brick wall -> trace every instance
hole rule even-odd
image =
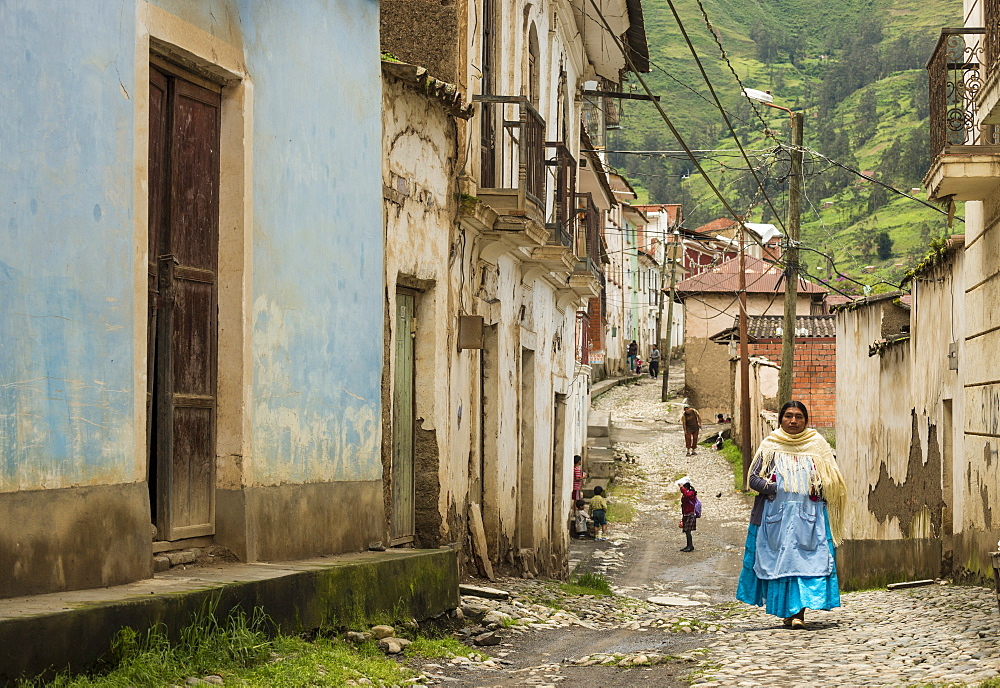
[[[836,339],[831,337],[823,338],[796,338],[794,352],[793,389],[792,398],[803,402],[809,411],[811,425],[817,427],[830,427],[836,424],[836,403],[835,399],[836,377]],[[780,364],[782,343],[780,339],[765,339],[749,344],[749,352],[751,356],[762,356]]]
[[[601,307],[601,302],[600,298],[591,298],[588,302],[588,307],[587,311],[589,322],[589,340],[590,350],[595,351],[599,351],[604,349],[604,319]]]

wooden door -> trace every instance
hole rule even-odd
[[[392,464],[391,469],[392,491],[391,544],[401,544],[412,540],[415,532],[414,505],[414,458],[413,454],[414,434],[414,352],[415,328],[414,311],[415,299],[412,293],[398,292],[396,296],[396,343],[393,367],[394,375],[392,410]]]
[[[155,342],[150,345],[150,355],[155,357],[150,422],[152,435],[150,460],[155,492],[154,518],[160,540],[172,540],[214,534],[216,381],[217,361],[217,305],[220,94],[176,76],[151,69],[151,92],[165,81],[165,108],[150,108],[151,130],[162,131],[162,147],[150,146],[150,212],[152,217],[154,196],[159,193],[156,237],[151,226],[150,242],[158,241],[155,266],[150,265],[158,293],[156,313],[150,317],[155,323]],[[154,165],[154,154],[162,157]]]

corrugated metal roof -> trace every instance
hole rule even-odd
[[[716,293],[737,293],[739,289],[739,259],[735,258],[724,262],[712,269],[686,279],[676,284],[676,291],[682,295],[709,292]],[[763,260],[750,256],[745,256],[746,293],[772,293],[783,289],[782,270],[776,266]],[[799,277],[798,284],[798,292],[809,294],[822,294],[827,292],[826,288]]]

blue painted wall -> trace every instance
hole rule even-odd
[[[134,2],[38,2],[34,0],[0,1],[0,371],[0,492],[137,480],[133,433],[133,146]]]
[[[2,0],[0,7],[0,181],[0,492],[141,480],[144,469],[135,456],[133,371],[145,363],[134,360],[133,227],[134,68],[135,56],[135,2]],[[381,188],[381,101],[378,3],[374,0],[306,0],[284,3],[253,0],[155,0],[162,8],[239,47],[242,41],[253,89],[253,372],[252,443],[254,480],[259,484],[380,479],[380,381],[383,316]]]
[[[240,4],[244,48],[254,88],[253,232],[253,479],[260,484],[345,480],[377,480],[381,478],[380,439],[383,304],[381,188],[381,98],[378,3],[373,0],[334,0],[288,3],[248,0]]]

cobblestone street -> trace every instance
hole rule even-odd
[[[942,584],[896,591],[878,590],[843,593],[843,607],[827,612],[807,612],[807,631],[786,629],[779,620],[733,599],[752,498],[734,490],[731,468],[719,452],[700,448],[696,456],[685,456],[678,420],[679,406],[659,403],[659,384],[647,378],[636,385],[617,387],[596,400],[594,409],[610,411],[619,475],[612,500],[633,505],[636,515],[631,523],[613,524],[607,541],[573,541],[570,571],[603,573],[612,583],[615,594],[607,598],[566,594],[554,582],[508,579],[489,584],[512,593],[508,601],[463,597],[466,613],[494,623],[506,639],[488,652],[497,659],[425,667],[432,680],[465,686],[572,685],[605,686],[659,685],[666,686],[974,686],[1000,675],[1000,628],[995,595],[990,589]],[[682,553],[683,537],[678,529],[679,503],[673,481],[689,474],[705,506],[694,538],[695,552]]]

